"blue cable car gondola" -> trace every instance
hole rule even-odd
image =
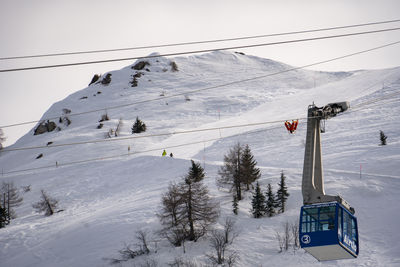
[[[300,246],[320,261],[353,258],[357,257],[359,252],[358,239],[357,218],[350,213],[344,206],[337,202],[332,202],[328,203],[323,203],[308,205],[304,205],[301,209],[299,231]]]
[[[341,196],[325,195],[322,165],[321,134],[320,124],[321,120],[325,120],[347,110],[350,106],[348,102],[341,102],[337,103],[332,103],[320,108],[314,105],[310,105],[308,109],[307,130],[302,183],[303,205],[300,212],[299,232],[300,246],[320,261],[327,260],[335,260],[353,258],[357,257],[359,250],[359,246],[357,220],[354,215],[354,209]]]

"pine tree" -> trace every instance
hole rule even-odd
[[[8,223],[6,211],[1,205],[1,202],[0,205],[0,229],[5,227]]]
[[[206,234],[208,226],[216,221],[218,213],[216,204],[212,203],[208,194],[208,188],[201,182],[204,178],[204,171],[200,164],[191,160],[192,165],[187,176],[185,177],[181,187],[182,193],[185,203],[185,208],[184,213],[189,227],[187,237],[188,240],[193,241],[197,241],[198,238]]]
[[[145,132],[146,130],[146,126],[144,122],[142,121],[137,117],[136,120],[131,129],[132,130],[132,134],[134,133],[138,133]]]
[[[283,171],[281,172],[280,183],[278,183],[278,190],[276,196],[276,200],[278,211],[279,213],[283,213],[285,210],[286,202],[289,196],[289,192],[288,194],[286,183],[285,180],[286,178]]]
[[[259,185],[259,183],[257,183],[256,186],[255,191],[253,195],[252,204],[252,213],[254,217],[254,218],[258,218],[262,217],[265,213],[265,197],[261,191],[261,189]]]
[[[382,147],[384,145],[386,145],[386,141],[387,137],[382,130],[381,132],[380,130],[380,139]]]
[[[185,182],[188,178],[191,182],[199,182],[203,180],[205,176],[204,171],[205,170],[201,167],[200,163],[196,163],[192,160],[191,159],[191,164],[192,164],[191,168],[190,168],[187,176],[186,177]]]
[[[250,189],[249,186],[258,179],[259,179],[261,175],[260,173],[260,169],[256,167],[257,163],[252,154],[250,149],[248,145],[247,144],[243,150],[243,152],[241,158],[241,173],[242,177],[241,181],[246,185],[246,189],[247,191]]]
[[[239,142],[232,148],[231,148],[228,154],[224,156],[224,164],[218,172],[220,176],[217,180],[217,184],[220,186],[230,186],[235,193],[239,202],[242,198],[241,189],[242,180],[241,182],[242,177],[241,166],[242,148]]]
[[[266,195],[266,214],[269,218],[270,217],[274,216],[276,212],[275,211],[276,204],[275,197],[273,193],[271,184],[268,184]]]
[[[236,215],[238,215],[238,209],[239,205],[238,203],[237,196],[235,195],[233,195],[233,205],[232,203],[233,209],[233,213]]]

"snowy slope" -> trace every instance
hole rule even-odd
[[[357,259],[323,263],[327,266],[398,266],[400,262],[400,235],[397,230],[400,208],[396,203],[400,200],[400,176],[397,171],[400,161],[400,139],[397,123],[399,115],[400,68],[336,73],[296,70],[273,75],[293,67],[275,61],[229,52],[215,52],[197,56],[170,58],[151,58],[136,87],[131,87],[132,75],[138,73],[129,66],[113,72],[110,85],[94,84],[56,103],[43,115],[43,119],[61,116],[64,108],[70,109],[73,114],[94,110],[98,111],[70,117],[72,124],[61,126],[62,130],[34,136],[33,129],[8,149],[39,146],[44,148],[4,152],[0,154],[1,181],[13,181],[16,186],[31,185],[32,191],[23,194],[24,204],[16,209],[18,218],[0,232],[0,266],[109,266],[105,258],[116,257],[123,244],[134,242],[135,231],[141,229],[155,232],[160,226],[155,214],[159,210],[161,195],[172,181],[178,181],[188,171],[191,158],[204,164],[207,175],[205,182],[214,198],[221,204],[221,224],[227,216],[232,216],[230,195],[216,187],[215,178],[224,155],[237,142],[249,144],[262,172],[260,183],[265,187],[269,182],[276,188],[281,169],[285,171],[290,194],[287,213],[271,218],[253,219],[250,215],[250,192],[241,203],[239,215],[235,217],[239,235],[233,246],[240,256],[237,266],[322,266],[303,250],[279,254],[275,231],[281,231],[283,221],[296,222],[302,201],[301,180],[306,126],[304,119],[308,105],[314,102],[318,106],[337,101],[350,101],[352,110],[326,122],[326,133],[322,135],[325,179],[325,189],[328,194],[340,194],[355,207],[359,223],[361,253]],[[187,244],[186,254],[152,233],[151,249],[158,251],[148,257],[163,267],[178,257],[191,259],[199,265],[208,263],[205,254],[212,252],[207,239]],[[34,213],[31,204],[38,201],[41,188],[60,200],[61,207],[65,211],[49,217]],[[152,137],[131,139],[131,127],[137,115],[146,123],[148,130],[144,134]],[[282,120],[300,118],[300,124],[296,135],[288,135],[283,126]],[[105,140],[105,133],[111,128],[115,128],[120,118],[124,122],[120,135],[105,142],[90,142],[94,140]],[[379,146],[379,133],[381,129],[388,137],[388,146]],[[227,126],[276,121],[257,126],[222,128]],[[101,129],[97,129],[101,116],[106,113],[110,118]],[[161,158],[163,148],[173,153],[175,158]],[[172,133],[211,128],[221,129],[180,134]],[[180,71],[172,72],[170,61],[175,61]],[[89,143],[63,146],[56,145],[78,142]],[[249,80],[267,74],[272,74],[266,78]],[[138,258],[136,265],[147,259]],[[132,267],[134,261],[125,264]]]

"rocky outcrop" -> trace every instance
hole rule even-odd
[[[131,68],[137,70],[142,70],[148,65],[150,65],[150,63],[146,61],[139,61],[139,62],[135,64],[135,65]]]
[[[34,135],[37,135],[42,134],[47,132],[51,132],[57,128],[57,124],[51,121],[47,120],[46,122],[41,122],[38,126],[34,131]]]

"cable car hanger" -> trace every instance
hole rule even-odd
[[[303,205],[300,214],[299,235],[300,245],[319,261],[355,258],[358,256],[359,250],[357,219],[354,215],[355,211],[353,207],[340,196],[329,195],[325,195],[322,165],[321,134],[321,121],[334,117],[339,113],[346,111],[351,105],[347,102],[330,103],[322,107],[316,107],[314,103],[308,107],[307,128],[302,184]],[[293,124],[288,123],[289,128]]]

